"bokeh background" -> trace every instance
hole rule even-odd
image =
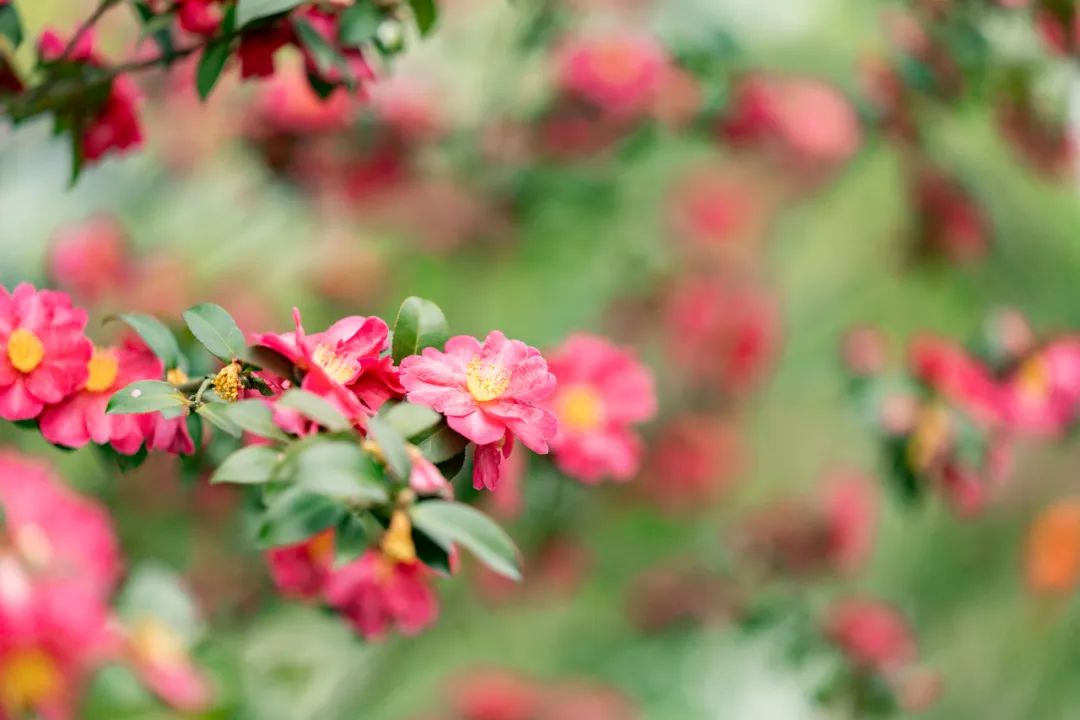
[[[509,588],[466,563],[462,581],[440,583],[443,611],[437,627],[421,636],[365,645],[331,614],[276,598],[236,511],[240,496],[188,476],[167,457],[121,476],[90,450],[62,454],[28,432],[3,426],[0,439],[52,459],[72,485],[104,499],[114,514],[129,564],[161,563],[181,572],[193,590],[206,626],[196,656],[214,676],[220,701],[206,717],[397,720],[444,713],[455,682],[506,668],[543,684],[586,683],[623,696],[649,720],[846,717],[816,701],[836,659],[801,647],[836,598],[867,594],[894,603],[918,637],[920,665],[941,677],[940,695],[925,718],[1068,718],[1080,713],[1075,671],[1080,659],[1080,615],[1072,594],[1039,595],[1025,584],[1026,533],[1039,509],[1076,489],[1077,444],[1069,439],[1019,445],[1013,472],[975,517],[961,517],[939,499],[904,504],[890,487],[876,434],[852,395],[838,347],[853,325],[879,328],[896,363],[913,334],[929,329],[960,340],[978,338],[1001,308],[1019,309],[1040,334],[1080,328],[1080,208],[1067,111],[1080,86],[1076,66],[1044,49],[1027,14],[984,8],[975,49],[958,60],[955,39],[930,32],[956,66],[948,71],[904,43],[909,4],[836,0],[593,0],[555,1],[444,0],[438,31],[386,66],[359,109],[318,107],[294,72],[267,86],[241,85],[227,75],[205,107],[192,94],[190,66],[144,80],[147,150],[92,167],[70,188],[67,148],[42,125],[0,129],[0,282],[60,285],[93,307],[96,320],[117,309],[149,311],[174,320],[187,305],[210,299],[228,308],[245,329],[288,329],[293,304],[315,329],[346,313],[392,315],[403,296],[420,295],[441,304],[455,332],[482,335],[493,327],[547,349],[578,329],[605,334],[636,349],[657,377],[661,413],[643,429],[651,451],[640,477],[625,485],[581,486],[535,458],[526,467],[523,510],[509,524],[528,559],[525,586]],[[856,571],[740,584],[737,578],[750,519],[815,505],[827,478],[843,473],[864,475],[878,507],[872,551]],[[560,58],[575,44],[611,37],[650,37],[684,72],[649,109],[602,121],[566,99]],[[723,125],[741,106],[746,78],[795,78],[826,94],[782,86],[784,129],[762,142]],[[91,688],[86,718],[172,717],[118,672],[105,672]],[[1002,79],[1017,69],[1051,140],[1035,147],[1003,120]],[[904,113],[919,132],[897,132],[868,67],[906,57]],[[29,29],[71,26],[91,8],[85,2],[36,0],[19,5]],[[131,23],[119,13],[103,27],[103,46],[120,53],[133,43]],[[764,598],[780,609],[760,623],[739,610]],[[947,93],[938,73],[954,72],[962,86]]]

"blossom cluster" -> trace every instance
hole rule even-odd
[[[165,702],[184,712],[196,712],[206,708],[211,698],[211,687],[189,658],[189,646],[194,636],[159,615],[161,608],[144,604],[115,611],[112,604],[123,572],[123,560],[109,515],[102,506],[69,490],[44,463],[7,451],[0,453],[0,502],[5,514],[0,539],[0,718],[35,716],[64,720],[77,717],[80,694],[93,672],[110,663],[123,663]]]

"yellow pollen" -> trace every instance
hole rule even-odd
[[[113,353],[107,350],[95,349],[93,354],[88,364],[88,377],[85,388],[91,392],[103,392],[111,388],[116,380],[119,368],[118,362]]]
[[[951,441],[951,423],[948,410],[939,404],[934,404],[920,410],[913,432],[908,442],[907,451],[908,462],[916,470],[922,472],[928,470],[945,446]]]
[[[484,402],[496,399],[506,390],[510,382],[510,373],[499,364],[492,362],[484,362],[478,357],[473,357],[466,367],[466,388],[477,402]]]
[[[141,617],[133,623],[130,634],[131,645],[137,655],[144,660],[154,664],[170,666],[176,666],[185,662],[187,657],[185,645],[181,637],[171,628],[163,622],[151,617]]]
[[[0,705],[8,716],[20,716],[39,707],[62,690],[62,680],[61,673],[56,663],[49,655],[38,649],[24,649],[15,651],[0,661]]]
[[[1045,397],[1050,387],[1050,373],[1045,359],[1039,356],[1034,356],[1022,364],[1018,372],[1018,384],[1023,394],[1027,397],[1035,399],[1041,399]]]
[[[7,349],[8,357],[13,367],[21,373],[29,373],[38,367],[44,357],[44,346],[40,339],[32,332],[23,328],[17,328],[9,335]]]
[[[181,368],[172,368],[167,371],[166,376],[166,381],[173,385],[179,386],[189,381],[188,375]]]
[[[395,510],[392,516],[389,528],[382,538],[381,547],[384,555],[391,560],[398,563],[408,563],[416,560],[416,551],[411,536],[411,522],[407,513],[402,510]]]
[[[574,385],[561,392],[556,402],[557,413],[560,421],[567,429],[579,432],[587,432],[595,429],[601,425],[604,419],[604,408],[603,401],[599,393],[589,385]]]
[[[240,391],[240,367],[239,363],[233,362],[222,368],[215,377],[214,382],[214,388],[220,398],[226,402],[235,402],[238,400]]]
[[[356,373],[356,368],[348,359],[337,354],[327,345],[321,344],[315,347],[313,354],[313,360],[330,378],[341,384],[345,384],[351,381]]]
[[[335,547],[335,537],[333,529],[328,529],[318,534],[312,538],[308,544],[307,549],[308,555],[315,563],[328,565],[333,563]]]

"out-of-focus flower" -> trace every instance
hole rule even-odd
[[[10,293],[0,285],[0,417],[11,421],[36,418],[46,405],[59,402],[82,386],[87,380],[92,344],[83,333],[88,319],[85,311],[75,308],[66,294],[45,290],[38,291],[31,285],[23,283]]]
[[[453,682],[451,706],[460,720],[533,720],[540,700],[541,692],[536,684],[509,671],[498,669],[477,669]]]
[[[1042,511],[1035,519],[1028,532],[1025,571],[1028,588],[1038,593],[1065,594],[1074,591],[1080,579],[1080,500],[1069,498],[1057,501]]]
[[[196,35],[211,37],[216,33],[224,17],[223,0],[178,0],[176,12],[179,24],[184,31]]]
[[[332,570],[335,553],[335,537],[333,529],[328,529],[300,543],[268,550],[266,556],[275,585],[282,594],[288,597],[304,599],[314,599],[321,594]]]
[[[924,168],[914,173],[912,193],[913,201],[919,220],[919,242],[926,251],[956,263],[974,262],[985,256],[992,239],[992,227],[986,214],[975,198],[958,180],[936,169]]]
[[[855,154],[861,144],[861,132],[858,120],[851,105],[837,89],[822,81],[808,78],[750,75],[738,82],[734,88],[730,113],[721,121],[720,130],[725,138],[736,143],[747,143],[779,150],[799,163],[829,167],[841,164]]]
[[[922,334],[913,339],[909,346],[908,363],[913,375],[949,401],[961,408],[976,422],[982,425],[991,425],[1001,421],[1003,414],[1000,388],[989,368],[952,341],[927,334]]]
[[[702,109],[704,102],[704,95],[701,84],[692,74],[670,65],[664,73],[653,107],[653,113],[661,123],[673,128],[683,128],[690,124]]]
[[[853,328],[844,335],[841,341],[841,359],[848,372],[857,377],[868,377],[876,375],[883,371],[888,359],[888,347],[886,338],[879,328],[866,326]]]
[[[320,98],[311,88],[306,76],[300,68],[278,71],[260,87],[256,105],[259,121],[256,130],[261,133],[267,130],[302,134],[334,131],[344,129],[355,118],[356,110],[353,100],[345,90],[339,89],[333,92],[326,98]]]
[[[641,440],[632,430],[633,425],[650,419],[656,413],[656,395],[652,376],[631,351],[617,347],[607,340],[597,336],[577,334],[571,336],[548,356],[549,369],[557,381],[556,389],[545,403],[558,419],[558,431],[551,443],[556,465],[565,473],[586,483],[594,483],[608,477],[627,481],[638,471],[643,451]]]
[[[482,344],[473,337],[457,336],[447,341],[445,352],[429,347],[421,355],[407,357],[401,361],[401,381],[410,402],[430,407],[446,416],[448,425],[455,431],[477,444],[473,485],[492,489],[498,484],[500,459],[508,455],[515,437],[535,453],[546,454],[558,427],[554,415],[540,405],[553,391],[556,381],[539,351],[520,341],[507,339],[501,332],[492,331]]]
[[[772,298],[756,289],[707,278],[683,281],[674,291],[668,301],[666,311],[666,325],[670,338],[668,345],[674,360],[699,378],[713,381],[723,392],[737,394],[746,391],[765,371],[777,350],[779,342],[779,320],[776,305]]]
[[[1061,436],[1073,422],[1080,407],[1080,337],[1062,337],[1028,356],[1005,381],[1003,391],[1004,410],[1009,427],[1020,432],[1042,435]]]
[[[706,509],[727,490],[740,465],[739,443],[734,428],[722,419],[704,416],[682,416],[670,422],[653,442],[644,474],[643,490],[649,501],[668,512],[682,512]]]
[[[353,562],[333,572],[326,585],[325,593],[327,602],[344,616],[361,636],[368,639],[379,639],[393,628],[406,635],[417,634],[435,621],[438,613],[438,600],[429,585],[432,572],[416,559],[399,561],[380,550],[372,549]]]
[[[557,55],[558,81],[563,91],[588,103],[598,109],[616,116],[637,116],[647,111],[657,100],[670,62],[666,51],[660,43],[652,37],[632,34],[585,35],[566,40]]]
[[[646,633],[660,633],[677,626],[696,626],[727,622],[739,612],[740,599],[733,584],[721,578],[700,570],[670,567],[659,567],[648,570],[635,579],[629,599],[629,616],[638,629]]]
[[[671,224],[680,237],[688,239],[693,250],[708,257],[714,257],[737,267],[751,266],[756,258],[767,217],[766,206],[768,193],[764,185],[757,181],[748,171],[734,171],[728,166],[707,166],[694,169],[676,183],[670,194],[670,208]]]
[[[124,232],[118,221],[111,216],[99,215],[65,227],[56,233],[52,241],[48,258],[48,269],[50,277],[63,289],[88,302],[96,302],[130,280],[131,268]]]
[[[191,713],[206,709],[212,699],[212,691],[209,681],[192,662],[187,641],[163,620],[149,615],[136,619],[121,631],[125,654],[141,680],[155,693],[170,706],[182,711]]]
[[[547,600],[552,599],[564,599],[572,596],[585,580],[592,565],[592,557],[588,549],[577,539],[567,536],[553,536],[525,561],[524,582],[517,582],[498,574],[482,565],[476,567],[478,588],[486,601],[497,603],[523,598]]]
[[[95,348],[88,364],[88,377],[82,389],[57,404],[46,407],[39,418],[39,425],[42,435],[54,444],[75,448],[81,447],[92,441],[100,445],[110,444],[117,452],[126,455],[135,454],[142,447],[145,435],[155,421],[148,415],[106,414],[107,403],[115,392],[138,380],[159,379],[163,371],[162,363],[141,341],[129,340],[119,346],[107,348]]]
[[[826,636],[854,663],[877,672],[885,672],[899,668],[915,660],[917,655],[916,642],[905,620],[896,609],[887,603],[872,599],[859,598],[845,600],[836,604],[830,611],[826,626]]]

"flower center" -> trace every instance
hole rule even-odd
[[[1019,370],[1018,384],[1024,396],[1036,400],[1043,399],[1047,394],[1050,387],[1050,373],[1045,360],[1039,356],[1035,356],[1023,363]]]
[[[154,618],[148,617],[141,617],[133,624],[130,637],[133,648],[139,656],[150,663],[169,666],[176,666],[185,662],[187,655],[183,641],[177,633],[166,624]]]
[[[397,563],[411,563],[417,559],[415,547],[411,537],[411,522],[407,513],[402,510],[396,510],[392,515],[390,525],[382,539],[381,546],[384,556]]]
[[[486,362],[477,357],[473,357],[466,367],[466,386],[468,391],[477,402],[484,402],[496,399],[506,390],[510,382],[510,373],[500,365],[491,361]]]
[[[15,369],[23,373],[29,373],[38,367],[44,357],[44,346],[40,339],[32,332],[23,328],[17,328],[9,335],[7,349],[9,360]]]
[[[187,383],[189,379],[188,375],[181,368],[172,368],[167,371],[166,376],[166,381],[177,386]]]
[[[557,403],[557,410],[560,422],[568,429],[579,432],[587,432],[595,429],[603,423],[604,413],[603,401],[600,395],[593,387],[586,385],[575,385],[568,388],[560,394]]]
[[[0,703],[8,715],[20,716],[24,712],[37,708],[62,689],[62,680],[60,671],[56,663],[49,655],[38,649],[24,649],[15,651],[0,662]]]
[[[609,42],[596,49],[592,61],[592,70],[604,81],[615,85],[624,84],[633,80],[640,67],[637,50],[628,44],[620,42]]]
[[[338,354],[329,346],[325,344],[318,344],[314,350],[312,357],[314,362],[332,379],[341,384],[348,384],[356,376],[356,367],[349,359]]]
[[[88,365],[88,378],[84,389],[91,392],[103,392],[111,388],[116,380],[119,368],[117,359],[110,351],[106,350],[95,349]]]
[[[332,565],[335,553],[335,535],[333,529],[328,529],[318,534],[311,539],[307,546],[307,551],[309,556],[312,561],[319,565]]]

